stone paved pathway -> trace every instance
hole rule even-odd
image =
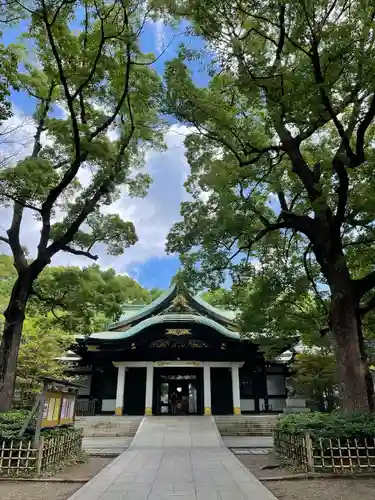
[[[277,500],[274,496],[249,472],[225,446],[211,417],[167,417],[145,417],[130,447],[72,496],[68,500]]]

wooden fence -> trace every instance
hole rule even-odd
[[[47,468],[56,464],[65,459],[78,453],[82,447],[82,436],[75,434],[63,434],[59,436],[47,438],[41,437],[38,448],[33,447],[32,441],[3,441],[0,445],[0,475],[24,475],[28,473],[39,473]]]
[[[330,472],[335,473],[363,471],[368,472],[375,471],[375,438],[342,439],[324,438],[317,439],[312,437],[307,433],[303,435],[295,435],[281,432],[276,430],[274,433],[274,440],[276,451],[282,456],[293,460],[295,464],[301,467],[307,472]]]

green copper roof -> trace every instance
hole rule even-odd
[[[222,321],[227,321],[234,322],[236,318],[239,313],[236,311],[221,309],[215,307],[210,304],[202,298],[200,294],[193,296],[193,301],[197,302],[200,305],[208,311],[212,313],[216,318]]]
[[[131,328],[125,331],[116,331],[100,332],[91,334],[89,338],[91,340],[97,340],[112,341],[123,340],[132,337],[146,328],[157,324],[168,323],[198,323],[214,329],[219,333],[234,340],[241,340],[239,333],[231,331],[215,321],[207,317],[191,314],[177,314],[168,314],[155,316],[147,318]]]
[[[169,299],[174,292],[177,287],[173,284],[167,291],[151,303],[141,308],[134,311],[128,311],[120,317],[119,321],[114,323],[109,326],[110,329],[120,327],[125,325],[131,321],[132,322],[143,318],[151,314],[156,309]]]
[[[109,326],[109,330],[115,329],[145,318],[151,315],[165,303],[167,305],[172,299],[173,295],[175,295],[177,291],[175,283],[167,291],[151,303],[145,306],[125,305],[124,308],[124,314],[120,317],[119,321],[114,323]],[[238,312],[234,311],[221,309],[214,307],[208,303],[198,294],[190,299],[197,304],[201,308],[202,308],[215,319],[224,323],[234,323]]]

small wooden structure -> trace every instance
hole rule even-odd
[[[23,425],[18,435],[18,439],[0,441],[0,473],[19,475],[31,471],[39,473],[44,469],[80,451],[82,446],[82,435],[69,433],[49,437],[45,439],[41,434],[41,430],[74,425],[75,417],[75,400],[80,386],[70,381],[48,377],[43,377],[43,390],[37,397],[34,405]],[[27,441],[23,438],[24,434],[35,414],[37,415],[35,428],[34,439]]]
[[[73,425],[75,418],[75,399],[79,389],[80,385],[74,383],[70,381],[48,377],[42,377],[43,389],[41,393],[37,398],[35,403],[19,434],[20,439],[23,435],[35,413],[38,412],[34,438],[34,447],[38,447],[40,436],[40,432],[42,428],[52,428],[64,425]]]

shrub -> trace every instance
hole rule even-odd
[[[18,410],[15,410],[4,413],[0,413],[0,440],[4,440],[16,438],[24,422],[27,417],[28,413],[27,411]]]
[[[19,410],[13,410],[4,413],[0,413],[0,441],[7,440],[18,439],[18,434],[22,427],[28,415],[29,411]],[[42,434],[45,438],[58,436],[66,434],[73,433],[80,437],[82,431],[71,426],[63,426],[50,429],[42,429]],[[22,440],[30,440],[34,434],[35,418],[26,430]]]
[[[300,435],[308,432],[312,437],[319,438],[375,438],[375,414],[353,413],[349,415],[345,415],[337,413],[324,413],[314,412],[305,414],[292,414],[279,419],[275,429],[279,431],[296,435]]]

